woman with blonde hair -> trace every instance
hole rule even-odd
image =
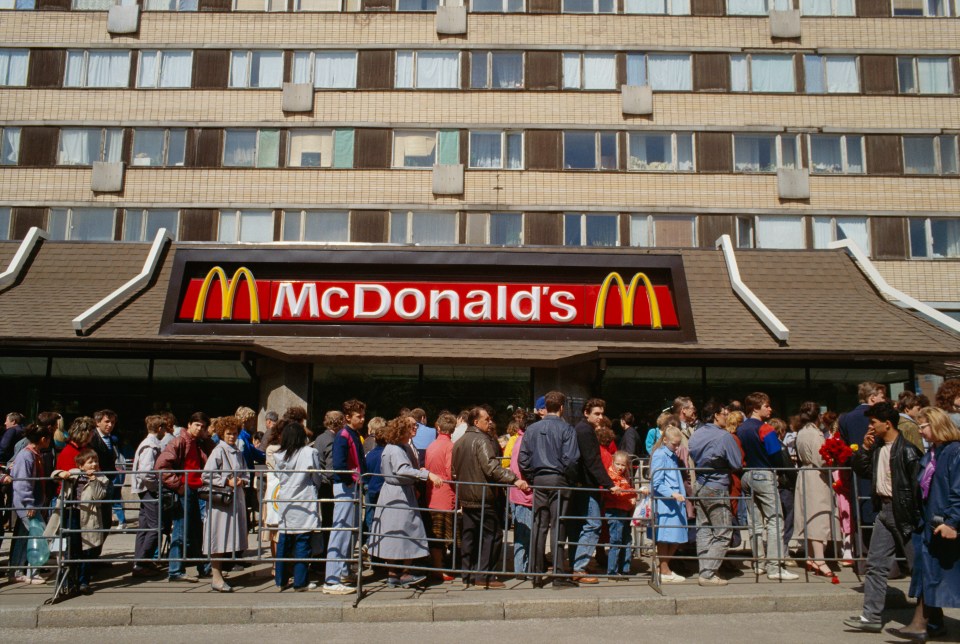
[[[651,489],[656,501],[655,524],[655,540],[659,564],[659,571],[662,583],[682,583],[685,578],[673,572],[670,567],[670,560],[680,545],[688,541],[687,516],[683,478],[680,469],[682,465],[677,453],[681,447],[683,435],[678,425],[669,424],[664,427],[662,436],[654,446],[651,462]]]

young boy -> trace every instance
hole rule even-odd
[[[455,508],[455,493],[448,481],[452,479],[451,469],[453,445],[451,436],[456,427],[456,418],[451,414],[446,412],[439,415],[436,423],[437,437],[426,449],[425,464],[426,469],[436,474],[445,481],[440,487],[427,486],[427,507],[430,511],[431,537],[437,540],[430,543],[430,549],[434,568],[444,568],[444,559],[447,543],[453,543],[453,512]],[[453,577],[444,573],[435,573],[436,579],[444,581],[452,581]]]
[[[631,474],[631,456],[628,452],[620,450],[613,454],[613,461],[608,469],[608,473],[615,486],[615,490],[604,495],[604,511],[610,536],[610,551],[608,555],[607,574],[612,579],[620,579],[630,574],[631,562],[632,531],[630,521],[637,502],[637,495],[630,480]]]
[[[107,496],[109,481],[106,476],[94,474],[100,469],[98,455],[93,449],[85,448],[78,453],[75,459],[76,468],[68,471],[54,471],[53,476],[63,479],[67,497],[80,502],[78,508],[80,533],[71,534],[69,546],[71,555],[83,561],[77,566],[77,580],[79,593],[86,595],[92,594],[90,583],[90,561],[95,560],[104,541],[102,502]],[[72,492],[68,486],[73,486]]]

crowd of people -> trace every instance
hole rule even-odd
[[[776,581],[797,580],[795,558],[812,574],[837,584],[838,567],[864,560],[865,597],[862,614],[844,621],[849,628],[879,632],[888,575],[899,557],[901,571],[912,572],[911,595],[919,600],[913,621],[893,634],[918,640],[943,632],[943,607],[960,607],[960,541],[960,380],[949,380],[938,390],[935,404],[906,390],[891,404],[883,384],[861,383],[858,406],[840,416],[809,400],[786,420],[774,418],[769,395],[755,391],[739,401],[707,401],[698,409],[689,397],[678,397],[650,429],[640,431],[631,413],[611,422],[603,399],[589,398],[571,426],[564,394],[554,390],[512,415],[505,432],[497,432],[493,409],[483,404],[454,413],[443,411],[429,427],[424,409],[403,409],[394,419],[366,418],[366,404],[354,399],[327,413],[314,433],[303,407],[265,414],[265,432],[256,431],[257,413],[246,407],[219,419],[195,412],[181,428],[171,413],[146,417],[144,438],[126,465],[112,433],[118,416],[108,409],[77,418],[65,429],[60,414],[44,411],[29,425],[19,413],[8,414],[0,443],[0,456],[10,466],[2,481],[12,509],[11,578],[20,583],[45,583],[42,574],[26,560],[26,538],[39,520],[49,537],[66,527],[69,566],[61,572],[64,593],[91,593],[93,572],[116,513],[119,528],[127,527],[120,496],[124,469],[130,470],[130,490],[140,499],[133,576],[191,583],[207,577],[214,592],[232,592],[224,567],[241,565],[255,521],[269,538],[277,588],[341,595],[356,592],[357,548],[384,571],[388,587],[452,582],[456,571],[464,584],[501,589],[504,573],[531,580],[533,586],[564,588],[627,577],[633,572],[635,526],[645,529],[655,545],[654,573],[658,583],[683,583],[692,562],[699,586],[726,586],[742,531],[748,535],[752,572]],[[513,529],[512,571],[502,566],[506,528]],[[169,534],[169,553],[161,556],[160,534]]]

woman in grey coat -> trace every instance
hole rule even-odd
[[[294,591],[306,591],[308,587],[308,565],[311,554],[311,534],[320,528],[320,518],[318,506],[318,489],[322,482],[320,456],[316,449],[306,445],[307,437],[304,427],[298,423],[291,423],[284,426],[281,436],[280,450],[275,453],[274,458],[279,486],[276,502],[279,516],[278,527],[279,537],[276,549],[275,584],[282,591],[288,582],[291,562],[279,561],[283,559],[297,559],[292,563]]]
[[[220,440],[211,453],[204,467],[203,481],[205,485],[233,490],[232,498],[229,503],[217,502],[217,495],[203,496],[208,502],[203,538],[203,553],[211,555],[212,590],[219,592],[232,592],[232,587],[222,578],[222,556],[232,553],[243,553],[248,546],[245,496],[242,489],[249,484],[250,476],[245,470],[245,462],[241,451],[237,444],[241,423],[236,417],[228,416],[217,419],[212,428]]]
[[[818,426],[820,407],[814,402],[806,402],[801,405],[798,418],[802,426],[796,437],[796,450],[801,465],[795,491],[794,535],[799,539],[805,539],[807,556],[806,569],[814,575],[826,577],[836,585],[839,581],[824,559],[826,544],[835,539],[839,532],[839,526],[835,524],[836,510],[834,506],[830,472],[824,469],[825,463],[819,451],[825,440]]]
[[[417,431],[417,423],[410,417],[400,417],[391,421],[377,435],[377,443],[386,443],[381,462],[381,472],[384,483],[379,496],[373,518],[369,546],[370,554],[391,562],[398,562],[399,566],[390,568],[388,572],[388,585],[408,587],[425,581],[425,575],[411,575],[403,566],[409,565],[411,560],[429,555],[425,531],[415,493],[416,482],[429,480],[432,485],[439,487],[443,482],[441,478],[425,469],[414,467],[417,460],[416,454],[410,442]]]

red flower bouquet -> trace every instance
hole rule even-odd
[[[841,467],[847,464],[854,451],[838,436],[834,436],[825,440],[819,451],[824,460],[826,466],[833,467]]]

